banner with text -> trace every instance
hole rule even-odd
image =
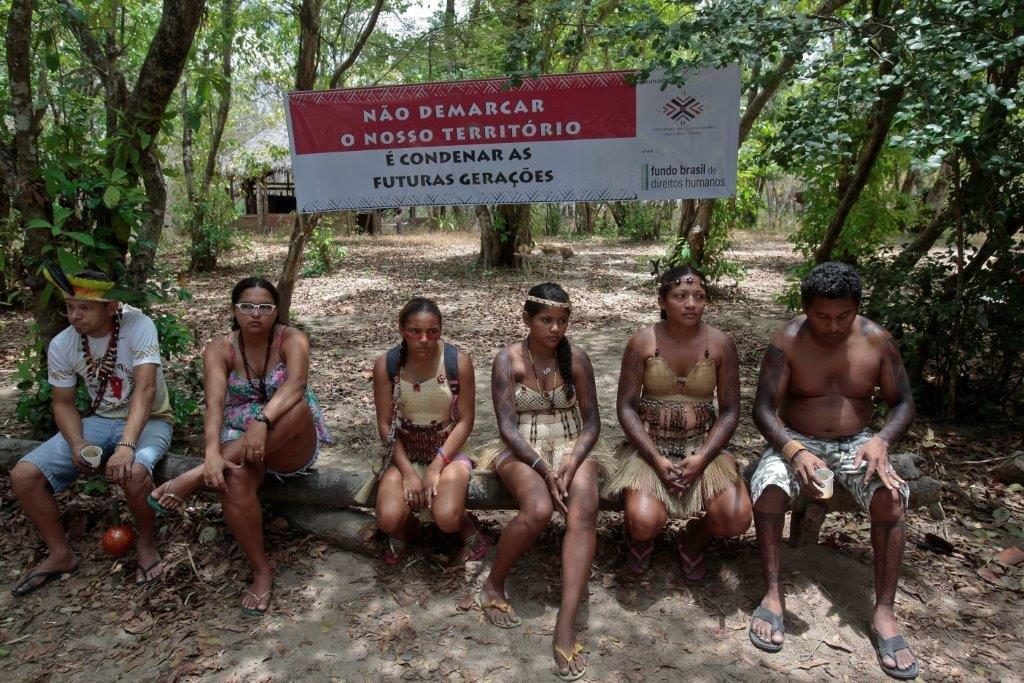
[[[288,93],[286,106],[298,208],[303,213],[407,206],[713,198],[735,194],[737,158],[740,74],[736,64],[722,68],[694,70],[685,74],[685,85],[663,88],[659,72],[635,85],[628,82],[631,71],[545,76],[510,89],[506,79]]]

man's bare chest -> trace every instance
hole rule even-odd
[[[881,360],[877,353],[865,344],[853,344],[827,352],[816,349],[797,349],[790,359],[790,378],[787,392],[796,397],[844,396],[851,398],[870,398],[876,388]]]

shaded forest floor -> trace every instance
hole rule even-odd
[[[159,538],[169,567],[161,581],[139,589],[132,584],[134,560],[114,561],[100,553],[98,538],[113,519],[109,495],[89,494],[81,485],[60,497],[63,516],[82,562],[78,572],[20,601],[0,591],[0,671],[6,679],[123,679],[308,680],[421,678],[455,680],[550,679],[550,640],[558,600],[561,523],[556,521],[513,572],[510,595],[525,623],[518,629],[502,632],[483,621],[471,601],[490,560],[445,572],[452,541],[427,533],[403,567],[388,570],[378,561],[336,550],[272,517],[266,520],[268,543],[278,574],[273,605],[263,620],[245,620],[237,609],[247,570],[215,503],[198,500],[188,515],[162,519]],[[536,256],[531,275],[479,271],[473,265],[478,242],[474,234],[444,234],[345,239],[350,254],[334,275],[301,281],[292,309],[312,344],[311,382],[325,408],[336,443],[325,451],[321,466],[378,457],[369,374],[373,358],[396,341],[396,311],[414,293],[437,299],[445,315],[445,335],[472,353],[477,371],[478,407],[474,444],[497,436],[489,396],[489,363],[500,346],[524,333],[519,319],[524,291],[535,282],[554,279],[565,286],[575,302],[570,335],[594,360],[605,437],[612,443],[622,436],[615,422],[614,399],[621,349],[630,333],[658,318],[648,262],[662,247],[603,240],[570,243],[575,257]],[[741,538],[713,544],[708,579],[693,587],[682,582],[666,533],[650,572],[641,581],[628,576],[620,564],[621,516],[602,512],[592,578],[579,625],[592,656],[588,680],[764,679],[882,678],[866,634],[873,592],[868,522],[864,515],[831,515],[823,528],[821,546],[785,551],[783,575],[788,594],[787,645],[781,653],[769,656],[750,646],[745,630],[762,588],[753,529]],[[898,613],[928,679],[1017,679],[1024,656],[1024,622],[1019,618],[1024,572],[994,559],[999,550],[1024,539],[1024,498],[1019,490],[992,483],[985,461],[1021,448],[1019,427],[1000,424],[950,425],[921,419],[900,448],[925,454],[925,472],[950,484],[939,507],[911,512]],[[748,270],[740,285],[716,292],[705,319],[731,334],[739,347],[744,417],[729,449],[742,461],[756,460],[763,445],[749,417],[758,362],[771,333],[790,315],[775,299],[785,286],[784,270],[796,261],[785,240],[757,233],[738,235],[730,256]],[[227,329],[229,289],[239,278],[256,273],[275,278],[286,249],[286,235],[256,238],[213,273],[189,278],[193,302],[169,306],[205,339]],[[0,484],[0,581],[11,585],[42,551],[3,478]],[[28,316],[9,313],[0,316],[0,435],[23,436],[28,430],[13,421],[13,365],[28,334]],[[927,531],[949,538],[956,550],[947,557],[916,547]],[[511,515],[497,512],[483,517],[496,534]]]

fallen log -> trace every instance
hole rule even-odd
[[[335,542],[350,544],[353,549],[366,546],[360,531],[370,517],[363,513],[359,516],[329,514],[344,508],[367,507],[356,503],[353,496],[367,474],[364,469],[323,467],[308,475],[281,482],[270,477],[260,491],[261,501],[275,504],[275,509],[301,527],[321,534],[333,524],[347,530]],[[851,495],[837,485],[833,498],[827,504],[800,499],[795,502],[790,537],[790,544],[799,545],[816,542],[821,525],[828,511],[854,511],[859,509]],[[515,501],[493,472],[476,471],[471,478],[467,499],[467,508],[479,510],[512,510],[517,508]],[[923,507],[941,500],[942,483],[921,473],[916,464],[917,456],[913,454],[898,454],[891,457],[894,468],[911,488],[911,508]],[[201,463],[200,459],[170,453],[155,467],[156,482],[163,482]],[[0,438],[0,471],[9,471],[19,459],[40,442]],[[601,510],[621,511],[621,501],[601,499]],[[748,482],[757,463],[753,463],[744,470],[744,477]],[[325,515],[324,520],[315,520],[317,514]]]

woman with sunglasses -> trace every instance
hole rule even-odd
[[[242,609],[247,616],[260,616],[268,610],[272,595],[273,573],[265,552],[262,527],[262,514],[257,492],[267,473],[282,477],[305,474],[318,457],[320,444],[331,442],[319,404],[308,386],[309,344],[305,334],[279,323],[277,312],[279,300],[275,287],[264,278],[250,277],[239,282],[232,291],[232,331],[209,342],[204,350],[205,436],[205,462],[155,489],[148,502],[161,514],[181,507],[187,497],[204,485],[219,492],[226,522],[253,568],[253,581],[243,594]]]
[[[468,483],[474,466],[467,443],[475,418],[475,383],[473,365],[469,355],[442,340],[442,312],[432,300],[414,296],[400,311],[397,322],[402,343],[376,359],[373,374],[374,395],[379,435],[387,448],[376,488],[375,507],[379,529],[386,535],[382,560],[392,566],[402,563],[408,553],[408,545],[420,522],[432,519],[441,531],[459,536],[463,547],[452,557],[451,566],[481,559],[490,547],[489,540],[465,508]],[[355,496],[358,502],[366,502],[372,490],[372,483]]]

